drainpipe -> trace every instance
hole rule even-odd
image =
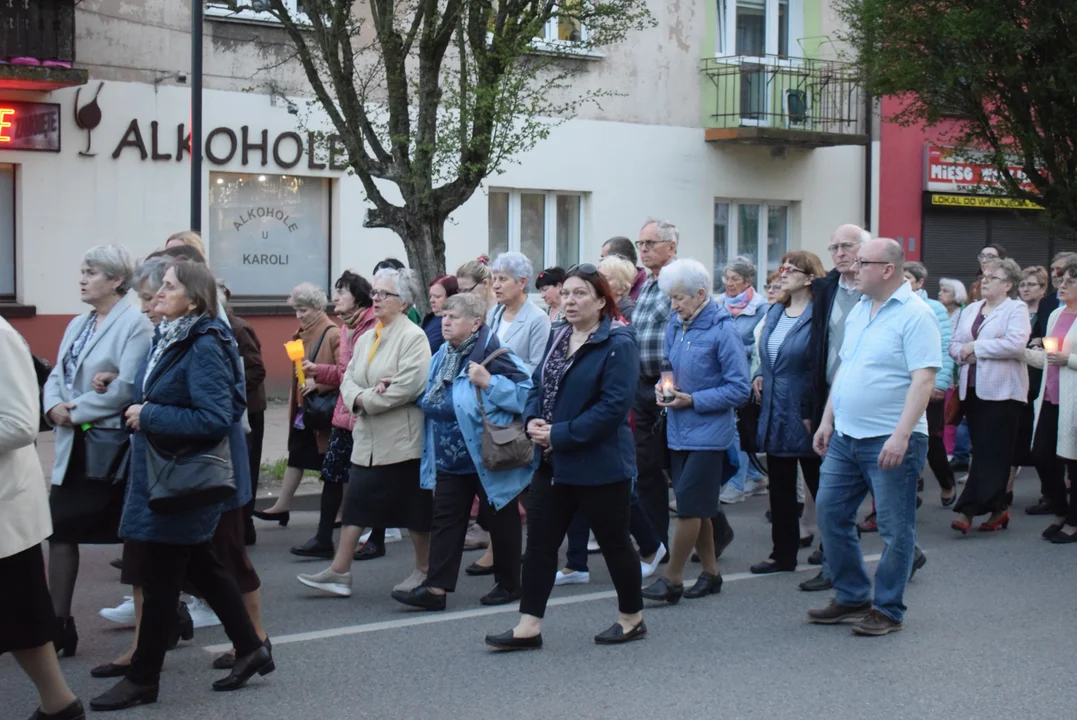
[[[203,74],[203,0],[192,0],[191,64],[191,130],[190,203],[190,228],[200,232],[202,215],[201,206],[202,192],[201,188],[202,170],[202,96]]]

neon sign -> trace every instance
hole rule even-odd
[[[5,151],[23,150],[59,152],[61,129],[60,104],[23,102],[0,102],[0,156]]]

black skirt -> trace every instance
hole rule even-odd
[[[351,430],[334,427],[331,432],[327,451],[324,457],[324,461],[320,478],[327,483],[339,484],[348,482],[351,466],[351,458],[354,442]]]
[[[1033,439],[1035,417],[1033,403],[1028,403],[1023,406],[1019,419],[1013,455],[1011,462],[1013,467],[1031,467],[1035,465],[1031,450]]]
[[[0,559],[0,655],[11,651],[26,650],[41,647],[55,638],[57,622],[47,584],[45,566],[41,545],[37,543],[30,548],[14,555]]]
[[[289,430],[288,441],[288,467],[298,468],[305,470],[321,472],[324,461],[324,455],[319,452],[317,438],[314,432],[308,428],[300,430],[293,427]]]
[[[430,532],[432,525],[433,503],[433,492],[420,488],[420,459],[416,459],[388,465],[365,467],[351,464],[350,476],[343,510],[343,524],[367,528],[405,528],[417,532]]]
[[[119,544],[118,530],[125,499],[125,484],[103,482],[86,479],[84,469],[84,442],[82,433],[76,433],[63,483],[52,487],[49,497],[53,528],[52,541],[76,544]]]
[[[135,587],[141,587],[145,585],[142,572],[142,568],[148,553],[147,544],[139,540],[125,539],[123,543],[121,578],[121,583]]]
[[[672,483],[677,503],[677,512],[679,517],[692,518],[714,518],[718,513],[722,479],[726,453],[722,451],[692,451],[670,450]]]

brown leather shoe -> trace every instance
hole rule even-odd
[[[882,636],[894,632],[902,630],[904,627],[903,623],[895,621],[878,610],[872,609],[867,616],[854,625],[852,629],[855,634],[869,636]]]
[[[835,600],[831,600],[829,604],[823,608],[808,610],[809,621],[818,624],[836,624],[853,619],[862,619],[872,611],[872,601],[867,601],[858,605],[846,605],[839,603]]]

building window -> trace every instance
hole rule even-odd
[[[779,268],[781,257],[788,251],[789,228],[789,208],[788,204],[719,201],[715,203],[714,220],[714,283],[716,293],[722,290],[725,265],[738,256],[745,256],[752,260],[758,270],[754,285],[757,290],[763,287],[767,274]]]
[[[310,281],[327,290],[330,281],[331,209],[330,179],[298,176],[222,173],[211,173],[209,196],[209,252],[214,272],[226,281],[233,296],[256,299],[273,299],[279,301],[301,282]]]
[[[209,0],[205,10],[205,15],[209,17],[257,22],[278,23],[277,19],[269,10],[271,5],[269,0]],[[282,0],[291,18],[296,22],[304,24],[310,24],[306,13],[304,0]]]
[[[15,166],[8,164],[0,164],[0,299],[9,300],[14,300],[16,290],[15,285]]]
[[[489,195],[488,228],[489,232],[489,252],[492,257],[509,250],[522,252],[531,262],[536,274],[546,267],[559,266],[567,268],[579,262],[582,233],[582,210],[583,196],[579,194],[523,190],[490,190]]]
[[[768,56],[789,57],[790,43],[800,37],[803,20],[802,0],[717,0],[717,17],[716,56],[764,57]]]

